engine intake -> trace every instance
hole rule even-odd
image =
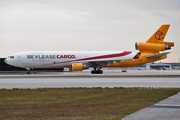
[[[149,43],[136,42],[135,45],[136,50],[147,51],[162,51],[171,49],[171,46],[170,46],[163,44]]]
[[[75,71],[81,71],[85,69],[88,69],[90,67],[86,64],[80,63],[73,63],[72,66],[72,70]]]

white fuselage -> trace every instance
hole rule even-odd
[[[32,51],[28,52],[22,52],[13,54],[6,58],[5,62],[10,65],[25,68],[37,68],[52,67],[59,66],[57,67],[66,66],[70,66],[74,63],[82,63],[101,62],[116,61],[120,61],[132,59],[136,56],[137,52],[121,51]]]

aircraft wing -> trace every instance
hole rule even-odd
[[[149,56],[145,56],[145,58],[157,58],[161,57],[170,53],[171,52],[165,52],[163,53],[157,54]]]
[[[119,63],[122,61],[124,61],[132,59],[134,62],[134,59],[138,59],[141,53],[139,52],[132,58],[124,59],[114,60],[110,60],[98,61],[94,61],[88,62],[86,63],[90,66],[95,66],[99,65],[103,67],[107,65],[109,63],[111,65],[113,65],[114,62]]]
[[[122,61],[130,60],[128,59],[124,59],[122,60],[116,60],[102,61],[95,61],[85,63],[88,64],[90,66],[95,66],[99,65],[103,67],[107,65],[108,64],[113,65],[114,62],[119,63]],[[133,59],[132,58],[132,60],[133,60]]]
[[[104,67],[105,66],[109,63],[109,64],[113,65],[114,62],[120,63],[122,61],[120,60],[112,60],[110,61],[94,61],[86,63],[90,65],[88,66],[95,66],[100,65]]]

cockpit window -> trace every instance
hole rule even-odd
[[[14,56],[8,56],[8,58],[14,59]]]

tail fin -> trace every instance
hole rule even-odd
[[[162,25],[150,38],[145,42],[148,43],[156,43],[163,42],[164,39],[168,30],[170,25]]]
[[[174,43],[172,42],[163,42],[164,39],[168,30],[170,25],[163,25],[144,43],[143,42],[139,42],[135,43],[135,46],[136,50],[140,50],[141,52],[144,51],[162,51],[172,49],[170,48],[174,46]]]

